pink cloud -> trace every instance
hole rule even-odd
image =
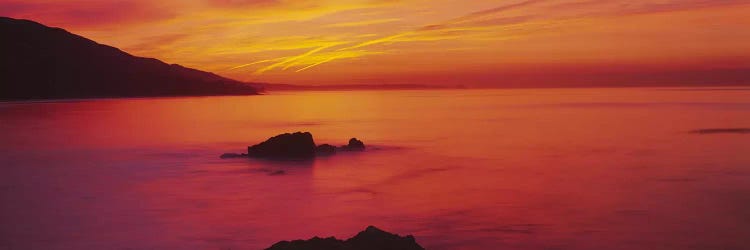
[[[34,1],[0,0],[0,15],[9,17],[29,19],[51,25],[55,26],[70,27],[92,27],[116,24],[124,24],[153,21],[171,18],[175,16],[174,12],[167,8],[162,7],[152,1],[134,0],[112,1]]]

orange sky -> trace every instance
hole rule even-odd
[[[571,81],[646,82],[718,79],[722,81],[750,81],[750,1],[728,0],[512,0],[505,1],[381,0],[288,0],[124,0],[116,1],[94,0],[0,0],[0,15],[34,20],[50,26],[61,27],[99,42],[120,48],[130,53],[209,71],[240,80],[298,84],[393,83],[486,85],[519,85]]]

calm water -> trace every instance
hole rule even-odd
[[[0,103],[0,249],[262,249],[280,240],[332,235],[347,238],[371,224],[399,234],[412,234],[428,249],[744,249],[750,248],[750,134],[692,134],[687,131],[705,128],[750,127],[750,90],[692,89],[547,89],[543,90],[473,90],[314,92],[283,92],[263,96],[103,100],[35,103]],[[380,149],[298,163],[280,163],[243,159],[222,160],[217,157],[223,152],[242,152],[245,147],[282,132],[311,131],[317,143],[343,144],[352,136]],[[278,170],[286,171],[282,176],[269,174]]]

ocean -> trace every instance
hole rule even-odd
[[[750,128],[750,88],[579,88],[575,89],[515,89],[274,92],[259,96],[111,99],[0,103],[0,249],[263,249],[280,240],[305,239],[315,236],[347,238],[371,225],[402,235],[411,234],[426,249],[748,249],[750,242],[750,134],[737,129],[723,133],[694,133],[701,129]],[[241,153],[254,144],[283,132],[311,131],[316,143],[343,144],[355,136],[369,147],[365,152],[342,153],[309,161],[275,161],[251,159],[219,159],[223,152]]]

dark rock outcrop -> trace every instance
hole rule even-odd
[[[414,236],[408,235],[403,237],[396,234],[386,232],[373,226],[369,226],[363,231],[351,238],[344,241],[333,237],[325,238],[314,237],[308,240],[280,241],[265,250],[425,250],[415,240]]]
[[[366,148],[365,147],[364,143],[356,138],[351,138],[348,143],[347,145],[343,146],[340,148],[341,150],[350,151],[362,151]]]
[[[336,147],[329,144],[321,144],[323,145],[318,145],[316,148],[316,154],[319,156],[327,156],[334,155],[336,152]]]
[[[363,142],[355,138],[351,138],[348,144],[340,147],[336,147],[328,144],[315,145],[311,132],[296,132],[282,134],[272,137],[265,141],[247,148],[247,154],[227,153],[220,155],[221,159],[246,157],[261,158],[276,160],[291,159],[309,159],[318,156],[328,156],[336,154],[339,151],[365,151],[365,146]]]
[[[302,159],[315,157],[316,151],[316,147],[311,133],[307,132],[297,132],[295,133],[288,133],[282,134],[272,137],[261,143],[248,147],[248,156],[251,157],[277,159]]]
[[[360,232],[352,238],[345,241],[345,244],[350,247],[347,249],[366,250],[384,249],[397,250],[417,250],[415,249],[425,250],[421,246],[417,244],[415,239],[412,235],[402,236],[384,231],[373,226],[368,226],[365,231]]]

